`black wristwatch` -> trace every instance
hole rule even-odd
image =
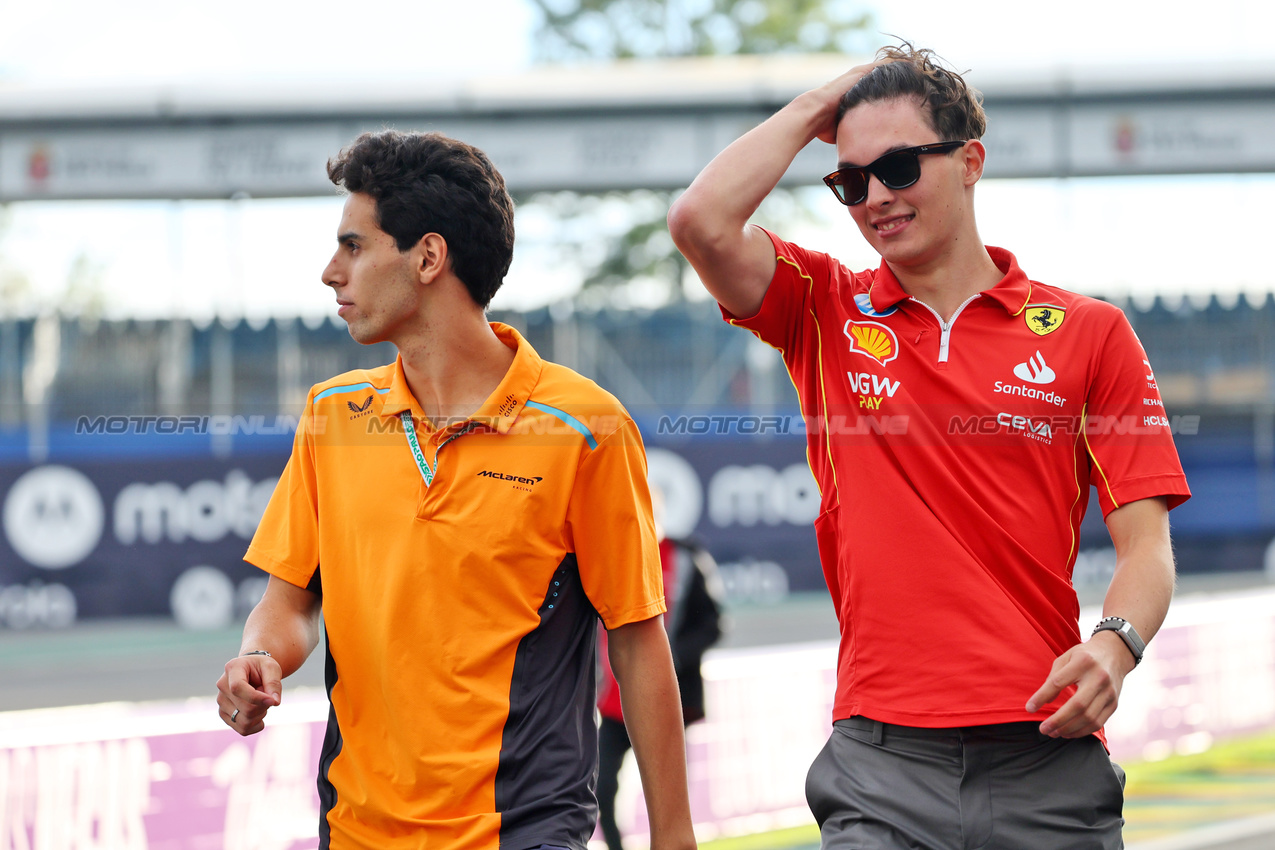
[[[1145,649],[1145,643],[1131,624],[1122,618],[1112,616],[1100,620],[1090,637],[1101,631],[1109,630],[1115,631],[1124,642],[1134,657],[1135,666],[1141,662]]]

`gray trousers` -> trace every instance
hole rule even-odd
[[[820,829],[823,850],[1119,850],[1122,846],[1124,772],[1110,759],[1098,738],[1067,739],[1042,736],[1035,722],[934,729],[889,725],[858,716],[835,722],[832,736],[810,768],[806,784],[806,797]]]

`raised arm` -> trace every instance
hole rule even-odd
[[[684,737],[679,692],[662,617],[622,625],[608,632],[609,659],[620,689],[623,715],[638,765],[650,819],[652,850],[685,850],[696,846],[692,828],[689,804]]]
[[[1117,554],[1116,569],[1104,600],[1103,617],[1119,617],[1130,623],[1147,644],[1165,620],[1175,584],[1175,569],[1171,547],[1167,504],[1163,496],[1131,502],[1111,511],[1106,520]],[[1125,642],[1113,631],[1102,631],[1064,653],[1055,662],[1047,680],[1027,704],[1030,712],[1054,699],[1067,685],[1076,684],[1076,693],[1040,726],[1043,733],[1058,737],[1082,737],[1096,732],[1116,710],[1124,678],[1135,667],[1135,659]]]
[[[773,247],[764,233],[748,225],[748,221],[776,185],[799,152],[815,138],[835,143],[837,106],[842,95],[874,66],[862,64],[818,89],[803,93],[762,124],[740,137],[710,162],[672,206],[667,220],[675,244],[695,269],[710,294],[731,313],[742,318],[757,314],[777,265]]]
[[[321,596],[272,576],[262,599],[250,614],[245,627],[239,656],[229,661],[217,683],[219,712],[224,722],[242,735],[254,734],[264,729],[264,718],[268,709],[281,703],[282,679],[297,671],[317,645],[320,634]],[[266,651],[269,655],[243,653]]]

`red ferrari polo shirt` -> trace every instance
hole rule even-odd
[[[1104,515],[1130,501],[1165,495],[1171,508],[1190,497],[1150,364],[1125,315],[1113,305],[1029,280],[1008,251],[987,248],[1004,277],[996,286],[969,299],[946,324],[930,307],[908,296],[884,262],[878,270],[853,273],[826,254],[806,250],[771,235],[779,263],[761,309],[751,318],[726,317],[779,350],[796,386],[807,425],[809,460],[823,497],[815,527],[825,576],[838,611],[841,632],[834,720],[860,714],[885,722],[933,728],[1041,719],[1023,709],[1059,655],[1080,641],[1077,598],[1070,579],[1091,484],[1095,485]],[[1054,711],[1071,691],[1044,709]]]

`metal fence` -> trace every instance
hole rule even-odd
[[[0,425],[74,421],[79,416],[235,413],[243,415],[297,413],[310,385],[342,372],[391,362],[395,352],[388,343],[365,347],[352,342],[341,321],[279,320],[196,325],[187,320],[95,322],[48,317],[0,321]],[[713,303],[678,304],[656,311],[606,311],[583,313],[560,308],[491,315],[519,329],[544,357],[568,365],[614,392],[631,409],[654,415],[675,415],[693,408],[770,408],[796,405],[796,394],[777,354],[750,335],[722,322]],[[1125,303],[1126,310],[1151,359],[1168,406],[1204,405],[1267,411],[1275,404],[1275,294],[1256,305],[1243,300],[1228,309],[1215,299],[1202,308],[1187,302],[1173,306],[1157,301],[1145,310]]]

